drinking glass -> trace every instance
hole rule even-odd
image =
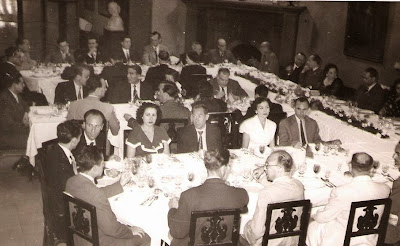
[[[152,163],[152,156],[153,155],[149,154],[145,156],[145,160],[148,164]]]
[[[320,165],[318,164],[314,164],[313,169],[314,173],[317,174],[320,172]]]
[[[155,183],[153,178],[151,177],[149,177],[148,180],[148,184],[149,188],[153,188]]]
[[[261,153],[263,155],[265,151],[265,146],[264,145],[260,145],[259,148],[260,155]]]
[[[193,174],[192,172],[188,173],[188,177],[187,175],[188,181],[192,182],[193,181],[195,177],[194,173]]]
[[[386,176],[388,175],[389,165],[385,164],[382,166],[382,173],[385,177]]]
[[[245,169],[247,170],[244,170],[243,175],[243,177],[246,183],[247,182],[250,180],[251,175],[251,171],[249,169]]]
[[[301,164],[299,167],[298,172],[300,177],[304,177],[305,172],[307,167],[306,164]]]

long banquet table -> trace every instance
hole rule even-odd
[[[124,192],[109,199],[113,211],[120,222],[124,224],[138,226],[144,229],[152,239],[152,245],[159,245],[161,239],[168,243],[171,239],[167,222],[168,202],[172,197],[179,197],[181,193],[191,187],[197,186],[205,181],[207,174],[203,161],[197,153],[188,153],[186,154],[167,155],[161,154],[153,155],[151,164],[146,163],[144,158],[137,158],[141,164],[136,174],[132,176],[135,183],[124,187]],[[351,178],[345,177],[344,172],[349,170],[347,164],[351,157],[348,153],[330,153],[326,155],[321,149],[318,153],[312,145],[315,154],[313,159],[305,158],[305,151],[287,147],[277,148],[286,150],[294,157],[296,166],[306,163],[305,173],[301,175],[296,171],[293,176],[302,182],[305,188],[305,198],[310,199],[313,207],[313,212],[327,203],[331,189],[321,178],[329,177],[329,181],[337,186],[349,182]],[[251,171],[264,163],[267,155],[263,156],[259,154],[255,155],[244,149],[229,150],[235,158],[231,158],[231,172],[227,181],[233,186],[245,188],[249,195],[248,213],[242,214],[240,232],[243,232],[244,225],[252,218],[257,204],[258,191],[264,187],[251,177]],[[122,171],[131,171],[132,165],[112,162],[106,164],[106,168],[114,168]],[[391,187],[391,182],[382,175],[380,167],[373,175],[373,181],[386,183]],[[113,182],[117,182],[118,178],[110,178],[106,176],[99,180],[99,186],[107,185]],[[397,178],[400,174],[392,164],[389,169],[390,176]],[[151,196],[158,196],[154,202],[143,202]],[[313,172],[313,165],[320,165],[320,169],[317,174]],[[154,183],[154,187],[150,188],[149,183],[150,178]],[[189,174],[194,174],[194,179],[189,181]]]

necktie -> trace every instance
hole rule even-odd
[[[300,127],[301,141],[304,146],[306,143],[306,139],[305,134],[303,128],[302,120],[300,120]]]
[[[133,85],[133,92],[132,101],[135,101],[137,99],[138,95],[137,94],[136,85]]]
[[[126,58],[127,62],[130,62],[130,55],[128,50],[126,50]]]
[[[224,87],[220,86],[222,93],[223,91],[225,95],[224,96],[226,102],[228,100],[228,96],[227,92],[226,87]]]
[[[221,57],[224,57],[224,52],[221,52]]]
[[[158,63],[158,55],[156,47],[154,47],[155,56],[156,60],[156,63]]]
[[[90,146],[95,146],[95,144],[96,143],[92,142],[91,141]]]
[[[198,143],[198,149],[201,150],[203,149],[203,144],[202,137],[203,131],[198,131],[199,136]]]
[[[95,63],[96,63],[96,55],[95,51],[92,55],[93,58]]]
[[[77,100],[78,98],[78,100],[82,99],[82,92],[81,94],[82,87],[79,87],[78,92]]]
[[[73,155],[70,155],[71,165],[72,163],[74,173],[75,175],[78,174],[77,167],[75,159]]]

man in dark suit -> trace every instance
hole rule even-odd
[[[75,53],[76,61],[82,63],[91,64],[100,63],[106,60],[104,58],[102,51],[101,53],[98,48],[99,44],[98,43],[98,39],[94,36],[90,36],[87,41],[87,46],[89,47],[79,50]]]
[[[237,188],[227,185],[226,182],[230,171],[229,162],[229,151],[225,149],[219,149],[205,152],[204,163],[207,169],[208,177],[204,183],[197,187],[192,188],[183,192],[179,198],[174,198],[170,200],[169,205],[170,209],[168,213],[168,224],[170,229],[170,233],[173,238],[171,246],[188,246],[191,211],[202,211],[224,209],[239,209],[246,210],[249,199],[246,191],[242,188]],[[197,227],[201,229],[201,225]]]
[[[299,83],[302,87],[306,87],[310,88],[314,90],[318,90],[321,88],[324,76],[323,71],[321,67],[322,63],[322,59],[316,54],[312,54],[308,59],[306,64],[301,72],[299,76]]]
[[[356,98],[355,98],[359,108],[367,109],[373,111],[377,114],[383,106],[385,102],[385,92],[382,88],[378,81],[379,77],[378,73],[375,68],[369,67],[364,71],[363,78],[363,85],[357,90],[356,94]]]
[[[52,224],[54,227],[57,238],[62,240],[66,239],[64,212],[63,191],[65,190],[65,186],[68,179],[78,173],[78,169],[75,160],[75,158],[71,151],[75,149],[79,142],[82,132],[81,125],[76,121],[70,120],[59,124],[57,127],[57,143],[49,146],[45,149],[44,164],[43,169],[45,173],[45,179],[47,186],[49,189],[49,207],[51,216]]]
[[[10,76],[14,78],[19,74],[19,69],[18,71],[17,66],[21,66],[23,62],[23,56],[24,56],[23,52],[18,49],[17,47],[11,46],[5,50],[5,58],[6,60],[0,64],[0,91],[6,88],[7,88],[7,86],[4,81]]]
[[[208,52],[206,56],[206,59],[208,63],[218,64],[221,63],[232,63],[236,64],[238,61],[233,54],[228,48],[227,50],[227,44],[225,40],[221,38],[222,39],[218,39],[217,44],[217,49],[213,49]]]
[[[287,80],[289,80],[295,83],[298,83],[300,74],[304,67],[306,60],[307,59],[305,54],[301,52],[298,52],[295,57],[294,59],[294,63],[289,64],[285,67],[284,71],[281,72],[281,78]]]
[[[28,114],[29,108],[27,104],[21,96],[25,85],[20,73],[17,74],[5,76],[4,81],[6,88],[0,94],[0,149],[4,148],[21,149],[26,147],[29,130],[29,121]]]
[[[75,63],[75,59],[72,52],[70,51],[68,42],[67,42],[66,38],[59,38],[57,41],[58,48],[57,49],[52,51],[48,54],[46,58],[46,62],[51,63],[68,63],[73,64]]]
[[[102,112],[96,109],[91,109],[84,114],[84,119],[82,127],[83,127],[83,133],[80,138],[80,140],[74,152],[72,153],[76,154],[83,146],[91,145],[96,146],[104,153],[105,153],[107,137],[107,133],[103,131],[104,126],[104,122],[106,122],[105,118]]]
[[[200,60],[200,56],[196,52],[192,51],[193,52],[189,52],[186,56],[186,61],[187,65],[183,67],[181,73],[180,78],[180,82],[182,86],[182,87],[186,92],[186,97],[188,98],[192,98],[198,95],[198,82],[201,80],[205,79],[207,76],[206,72],[206,68],[202,66],[199,64]]]
[[[140,66],[135,64],[127,67],[126,72],[127,70],[127,77],[121,80],[110,85],[108,89],[107,96],[108,101],[113,104],[120,103],[125,103],[132,102],[138,99],[146,100],[150,100],[154,99],[154,93],[153,89],[150,84],[146,82],[142,82],[140,79],[142,71]]]
[[[192,108],[192,116],[193,124],[187,126],[178,130],[177,145],[177,149],[178,153],[183,153],[192,152],[200,150],[212,150],[221,148],[222,146],[221,134],[219,128],[215,126],[210,124],[205,124],[208,119],[208,109],[202,104],[195,104]]]
[[[87,81],[90,76],[90,68],[85,65],[75,65],[71,67],[71,75],[72,79],[67,82],[63,82],[58,84],[55,90],[55,103],[61,103],[65,104],[69,101],[73,101],[78,100],[85,98],[88,94],[87,89],[85,86]]]
[[[112,211],[108,198],[123,192],[122,186],[126,185],[130,180],[130,175],[126,173],[122,175],[119,181],[103,188],[97,188],[94,183],[94,179],[102,175],[104,168],[104,160],[101,152],[96,146],[86,146],[80,150],[77,156],[77,162],[80,167],[80,173],[70,178],[67,182],[65,191],[75,197],[95,206],[97,215],[97,221],[99,229],[98,233],[100,245],[139,246],[149,246],[151,240],[147,234],[140,228],[135,226],[129,227],[118,222],[115,215]]]
[[[157,91],[158,85],[159,85],[161,81],[165,80],[165,74],[166,72],[169,68],[168,64],[170,63],[170,57],[168,52],[163,50],[161,50],[159,54],[159,61],[160,65],[154,67],[150,67],[147,72],[146,77],[144,82],[150,84],[155,92],[156,89]]]
[[[144,47],[144,51],[143,53],[142,60],[143,64],[150,66],[156,65],[160,63],[159,56],[161,51],[165,51],[165,52],[169,53],[169,51],[167,47],[161,44],[162,40],[161,34],[160,33],[155,31],[151,33],[151,35],[150,40],[152,42],[148,45]]]
[[[248,97],[248,95],[241,87],[237,81],[230,79],[229,80],[230,73],[229,69],[225,68],[220,68],[217,75],[214,79],[210,81],[210,83],[213,87],[214,92],[214,96],[219,99],[222,99],[228,102],[230,95],[232,95],[233,99],[236,100],[242,97]]]
[[[114,51],[110,51],[114,54],[110,55],[115,59],[122,61],[124,63],[130,63],[134,62],[138,60],[137,58],[136,51],[132,48],[131,39],[129,36],[123,36],[121,40],[121,48],[118,49]]]
[[[321,138],[319,134],[319,128],[317,122],[309,117],[307,115],[310,107],[308,99],[304,97],[301,97],[295,100],[295,114],[281,121],[279,125],[279,145],[284,146],[291,146],[299,148],[309,143],[317,143],[322,142]]]

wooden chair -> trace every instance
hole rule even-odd
[[[220,129],[221,133],[222,141],[223,146],[230,149],[240,148],[239,141],[240,141],[239,136],[239,124],[232,113],[228,113],[210,112],[209,115],[208,123],[216,125]]]
[[[189,233],[189,246],[217,245],[220,246],[234,246],[238,245],[239,238],[240,224],[240,209],[231,209],[227,210],[198,211],[194,211],[191,213],[191,217]]]
[[[64,191],[65,214],[68,216],[66,220],[67,240],[67,246],[75,246],[75,241],[84,241],[89,243],[94,246],[99,246],[98,226],[97,223],[96,207],[84,201],[74,197]]]
[[[364,236],[374,234],[378,234],[378,240],[376,245],[384,245],[384,243],[391,205],[391,201],[390,197],[385,199],[380,199],[367,201],[353,202],[351,206],[349,218],[347,226],[346,233],[343,246],[347,246],[350,245],[351,239],[355,237]],[[378,209],[378,206],[383,207],[383,209]],[[378,211],[374,212],[374,210],[378,210]],[[357,220],[356,219],[356,216],[358,216]]]
[[[187,125],[189,121],[188,119],[184,119],[172,118],[170,119],[160,119],[159,124],[168,124],[168,128],[167,131],[168,135],[171,139],[171,143],[177,143],[177,128]]]
[[[286,202],[281,203],[269,204],[267,208],[267,219],[265,224],[266,230],[263,239],[262,245],[267,246],[269,241],[269,240],[288,237],[299,237],[298,245],[303,246],[307,245],[305,243],[310,215],[311,205],[310,200],[302,200],[298,201]],[[276,218],[277,211],[279,213],[278,217],[274,220],[276,233],[271,233],[271,226],[273,214],[274,212]],[[301,209],[300,222],[298,215],[293,215],[293,212],[300,212]]]

